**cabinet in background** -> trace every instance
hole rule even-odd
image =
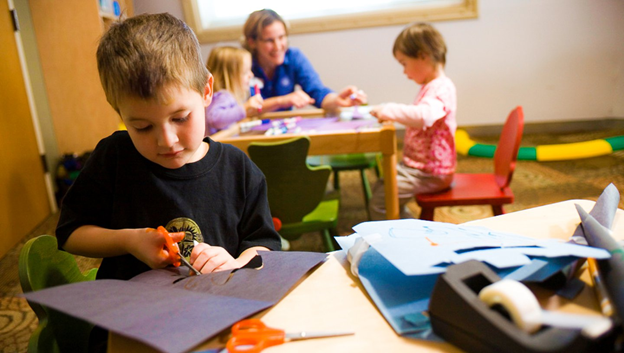
[[[96,53],[99,37],[115,18],[113,14],[102,10],[100,4],[103,0],[65,0],[60,2],[51,0],[29,0],[32,19],[53,125],[59,153],[82,153],[93,149],[99,140],[109,135],[119,127],[120,119],[117,114],[108,104],[101,86],[97,70]],[[132,16],[133,9],[131,0],[117,2],[122,16]]]

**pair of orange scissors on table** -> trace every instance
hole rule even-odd
[[[165,239],[166,243],[165,245],[168,250],[174,266],[177,267],[182,263],[197,275],[201,275],[201,272],[194,268],[181,254],[177,243],[174,243],[169,233],[163,226],[159,226],[157,229],[158,232],[162,234]]]
[[[343,336],[348,335],[353,335],[353,332],[299,332],[287,333],[283,330],[268,327],[260,319],[247,319],[236,323],[232,328],[232,336],[228,341],[226,347],[229,353],[234,352],[257,353],[268,347],[285,343],[290,341],[317,338]]]

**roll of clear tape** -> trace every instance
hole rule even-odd
[[[603,316],[593,315],[572,314],[568,313],[542,310],[537,300],[532,292],[522,282],[506,279],[504,279],[483,288],[479,293],[479,297],[487,306],[501,305],[509,314],[513,322],[522,330],[528,333],[532,333],[537,331],[544,325],[554,327],[576,329],[581,329],[584,335],[593,338],[598,337],[610,330],[613,324],[611,320]]]
[[[479,298],[486,304],[491,307],[498,304],[505,308],[511,317],[512,321],[522,330],[529,333],[539,330],[542,324],[542,310],[538,301],[531,291],[523,283],[513,280],[504,279],[483,288],[479,294]]]

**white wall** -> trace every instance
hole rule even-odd
[[[438,22],[433,23],[446,39],[448,48],[446,74],[455,82],[458,92],[458,122],[459,126],[501,124],[510,110],[517,105],[524,106],[526,122],[542,122],[596,119],[611,117],[624,118],[624,0],[479,0],[479,19]],[[289,36],[291,45],[301,48],[311,61],[327,86],[338,90],[349,84],[354,84],[366,91],[371,104],[392,101],[410,103],[418,91],[418,86],[404,77],[391,52],[393,41],[404,26],[391,26],[333,32],[315,33]],[[184,18],[180,1],[159,0],[134,0],[136,14],[166,12]],[[201,51],[206,58],[213,45],[204,44]],[[257,6],[262,9],[262,0]],[[230,42],[217,44],[237,44]]]

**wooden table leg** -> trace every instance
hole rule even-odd
[[[383,166],[385,195],[386,211],[386,215],[387,219],[399,219],[399,206],[398,197],[397,174],[396,166],[397,162],[396,154],[390,155],[385,155],[384,153],[382,162]]]
[[[387,219],[399,219],[399,204],[398,197],[397,174],[397,148],[395,128],[392,124],[385,124],[382,128],[380,134],[382,150],[382,164],[384,175],[385,200],[386,206],[386,215]]]

